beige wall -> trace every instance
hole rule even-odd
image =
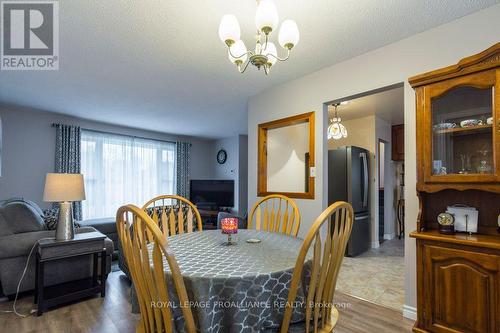
[[[367,149],[371,154],[372,158],[376,151],[375,138],[375,116],[370,116],[366,117],[360,118],[344,121],[342,121],[348,132],[348,137],[337,140],[328,140],[328,149],[334,149],[338,147],[351,145],[356,146]]]
[[[327,205],[326,168],[326,159],[327,141],[326,137],[327,111],[323,103],[398,83],[404,82],[406,172],[405,176],[406,184],[406,234],[415,229],[418,206],[416,191],[415,94],[407,81],[408,77],[455,63],[462,58],[480,52],[500,40],[500,4],[389,45],[276,87],[250,98],[248,104],[249,168],[249,206],[256,201],[257,170],[255,161],[257,160],[257,124],[264,122],[316,110],[316,127],[315,131],[316,149],[316,195],[314,200],[296,200],[303,216],[300,235],[304,236],[314,220]],[[405,304],[409,307],[416,307],[415,256],[415,241],[407,236],[405,246]],[[293,57],[284,66],[293,66]]]

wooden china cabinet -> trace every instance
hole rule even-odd
[[[417,189],[420,207],[416,230],[409,235],[417,241],[417,320],[413,332],[475,332],[479,333],[500,332],[500,234],[497,227],[497,220],[500,213],[500,42],[482,52],[461,60],[458,64],[413,77],[408,80],[416,92],[417,148]],[[473,234],[458,232],[449,236],[438,232],[437,216],[453,204],[464,204],[478,209],[478,232]]]

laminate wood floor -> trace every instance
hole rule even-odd
[[[19,333],[31,332],[64,333],[88,333],[92,332],[101,333],[121,333],[134,332],[139,315],[130,313],[131,307],[129,302],[130,286],[122,272],[114,272],[109,275],[107,282],[107,294],[105,298],[96,297],[47,311],[41,317],[31,316],[22,319],[11,313],[0,313],[0,332]],[[339,308],[340,318],[335,332],[342,333],[373,333],[377,332],[392,333],[410,332],[413,322],[402,317],[400,312],[339,293],[338,293],[334,301],[345,306]],[[26,296],[18,300],[18,312],[25,313],[30,311],[33,307],[31,296]],[[3,301],[0,305],[0,311],[11,310],[13,302]]]

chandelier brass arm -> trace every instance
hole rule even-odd
[[[228,46],[228,51],[231,57],[233,57],[235,59],[240,59],[246,56],[249,56],[250,57],[254,55],[254,52],[250,51],[247,51],[247,52],[240,55],[241,56],[236,56],[231,52],[231,48],[229,47]]]
[[[285,58],[281,58],[272,54],[268,54],[267,56],[271,56],[277,60],[281,62],[283,62],[289,59],[291,53],[290,49],[287,49],[287,54]]]
[[[247,61],[244,67],[243,68],[242,70],[241,68],[241,64],[243,63],[239,63],[238,66],[237,64],[238,70],[242,75],[245,72],[248,67],[250,63],[250,61]]]

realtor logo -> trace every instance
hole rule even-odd
[[[59,66],[59,10],[57,1],[18,1],[0,1],[1,7],[0,17],[1,19],[1,60],[0,70],[58,70]]]

